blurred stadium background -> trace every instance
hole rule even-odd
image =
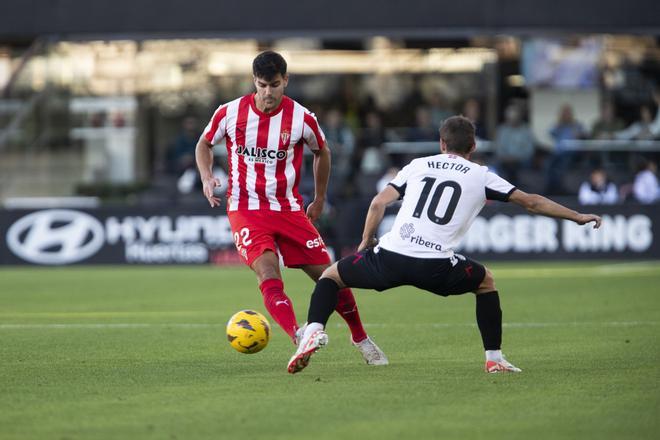
[[[438,126],[447,115],[462,113],[475,121],[479,138],[479,160],[527,191],[550,195],[576,207],[579,203],[602,204],[590,209],[609,215],[603,232],[596,237],[556,222],[526,217],[498,205],[486,211],[464,249],[480,258],[657,257],[660,251],[653,234],[658,216],[657,178],[645,171],[655,188],[634,183],[643,169],[660,158],[660,55],[658,2],[638,1],[624,7],[615,1],[547,2],[532,7],[523,1],[389,2],[387,8],[341,0],[326,4],[288,2],[264,3],[197,1],[164,5],[158,2],[4,1],[0,18],[0,193],[3,240],[1,264],[138,263],[236,263],[224,210],[207,209],[194,171],[193,144],[216,106],[253,89],[250,61],[259,51],[272,48],[286,55],[292,77],[287,93],[316,112],[329,140],[334,158],[328,209],[321,223],[324,236],[337,255],[346,253],[356,244],[366,203],[393,171],[413,157],[438,151]],[[65,232],[38,246],[31,236],[76,220],[90,231],[78,240]],[[56,212],[24,218],[34,210],[58,207],[91,214],[91,218]],[[301,189],[307,197],[314,187],[308,162]],[[226,150],[216,147],[218,169],[225,162]],[[149,225],[155,225],[159,233],[149,234]],[[39,218],[46,229],[33,228]]]
[[[330,1],[298,1],[4,0],[0,3],[0,354],[0,438],[233,438],[237,435],[270,438],[551,438],[655,438],[659,427],[658,310],[660,197],[657,178],[660,144],[660,3],[656,0],[596,0]],[[542,193],[579,210],[604,214],[604,226],[599,231],[525,213],[502,204],[488,205],[476,221],[461,248],[472,257],[491,263],[503,294],[507,340],[526,375],[493,379],[480,373],[481,355],[474,327],[472,298],[442,301],[399,288],[386,300],[359,295],[363,317],[394,362],[384,371],[360,369],[350,346],[338,341],[329,362],[291,380],[283,371],[291,349],[278,329],[269,349],[256,357],[237,357],[223,341],[223,321],[240,308],[263,309],[251,272],[238,261],[224,207],[210,209],[199,188],[193,157],[196,140],[217,105],[253,90],[250,61],[263,49],[276,49],[287,58],[291,79],[286,93],[316,113],[334,153],[328,207],[318,226],[336,257],[350,253],[358,243],[368,202],[395,170],[414,157],[438,152],[438,125],[449,115],[461,113],[474,121],[479,139],[476,158],[528,192]],[[302,318],[311,284],[304,276],[289,270],[284,279]],[[306,198],[313,193],[310,155],[300,189]],[[299,430],[300,408],[315,425]],[[215,147],[218,170],[226,162],[226,150]]]

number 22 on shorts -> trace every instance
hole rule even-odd
[[[239,232],[235,232],[233,238],[234,236],[234,240],[237,250],[241,251],[243,247],[249,246],[253,242],[249,237],[250,231],[247,227],[243,227]]]

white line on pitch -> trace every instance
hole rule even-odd
[[[161,323],[92,323],[78,324],[73,323],[69,324],[0,324],[0,330],[23,329],[125,329],[148,328],[201,328],[224,327],[224,324],[206,324],[184,323],[173,323],[169,324]]]
[[[0,330],[43,329],[124,329],[155,328],[179,328],[183,329],[218,328],[224,327],[224,324],[201,323],[99,323],[76,324],[71,323],[67,324],[0,324]],[[503,327],[518,328],[576,327],[622,327],[655,326],[660,325],[659,321],[608,321],[604,322],[514,322],[504,323]],[[364,327],[374,327],[439,328],[466,327],[476,327],[475,323],[418,323],[414,324],[394,323],[367,323]],[[335,323],[334,327],[345,327],[344,323]]]

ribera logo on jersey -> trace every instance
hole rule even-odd
[[[7,245],[14,254],[29,262],[40,264],[55,265],[69,264],[83,260],[98,252],[104,244],[104,229],[102,224],[95,218],[87,214],[71,210],[54,209],[36,212],[28,215],[20,219],[9,228],[7,234]]]
[[[404,223],[401,227],[399,232],[402,239],[405,240],[411,236],[415,231],[414,225],[411,223]]]

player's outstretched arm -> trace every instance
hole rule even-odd
[[[543,215],[556,218],[568,219],[582,225],[592,222],[594,222],[594,229],[600,228],[601,222],[601,217],[594,214],[585,214],[577,212],[547,198],[537,194],[529,194],[517,189],[509,196],[509,201],[524,207],[530,213]]]
[[[358,247],[358,251],[371,247],[377,244],[376,236],[377,230],[383,218],[387,206],[391,203],[398,199],[400,195],[398,191],[389,185],[373,198],[368,211],[363,232],[362,241]]]
[[[314,222],[321,216],[326,197],[331,165],[331,155],[329,147],[326,145],[325,147],[318,150],[313,150],[314,155],[313,166],[313,170],[315,186],[315,197],[308,207],[306,213],[310,221]]]
[[[203,193],[209,202],[211,207],[220,206],[220,198],[214,196],[214,188],[220,186],[220,181],[213,176],[212,168],[213,166],[213,157],[212,144],[202,137],[197,143],[195,153],[196,162],[203,186]]]

